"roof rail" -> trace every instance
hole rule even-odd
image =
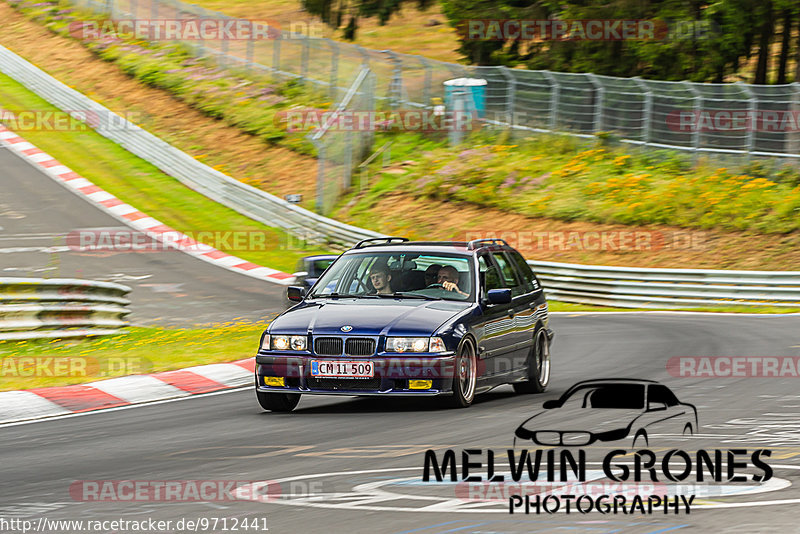
[[[378,238],[372,238],[361,240],[352,248],[356,249],[363,248],[369,246],[384,244],[391,244],[394,242],[408,242],[410,239],[403,237],[382,237]]]
[[[467,245],[467,250],[473,250],[488,245],[494,245],[509,246],[507,242],[503,239],[497,238],[489,238],[485,239],[478,239],[470,241]]]

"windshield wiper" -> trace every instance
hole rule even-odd
[[[400,298],[404,297],[428,300],[442,300],[442,297],[435,297],[409,292],[395,292],[391,294],[376,294],[376,296],[383,298]]]
[[[342,293],[332,292],[334,293],[314,295],[310,296],[310,298],[377,298],[377,295],[363,294],[354,294]]]

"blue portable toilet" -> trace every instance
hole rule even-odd
[[[486,102],[486,88],[487,82],[485,79],[473,78],[458,78],[448,80],[443,83],[445,91],[445,105],[447,110],[454,110],[454,93],[462,91],[467,93],[466,103],[467,111],[476,113],[479,118],[485,118]]]

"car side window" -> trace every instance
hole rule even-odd
[[[518,279],[515,271],[509,260],[507,259],[506,255],[500,252],[496,252],[491,254],[499,266],[501,276],[506,287],[512,288],[511,289],[512,296],[520,295],[526,292],[525,288]]]
[[[483,254],[478,257],[480,282],[482,297],[485,298],[491,289],[501,289],[505,287],[498,272],[497,268],[492,262],[490,258],[487,255]]]
[[[538,281],[530,267],[520,253],[516,251],[509,251],[508,255],[516,266],[526,292],[535,291],[539,290],[540,286]]]
[[[675,395],[666,386],[660,385],[649,385],[648,402],[657,403],[663,403],[669,406],[674,406],[680,403],[679,402]]]

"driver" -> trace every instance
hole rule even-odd
[[[468,296],[468,293],[463,292],[458,288],[459,276],[458,271],[452,266],[447,265],[441,268],[438,273],[438,283],[441,284],[444,289],[448,291],[454,291],[464,296]]]
[[[438,273],[442,266],[438,264],[431,264],[426,270],[424,274],[425,288],[433,284],[437,283]]]
[[[388,267],[384,265],[374,265],[371,270],[369,277],[372,284],[375,289],[375,293],[382,294],[393,294],[390,286],[391,278],[391,274],[389,274]]]

